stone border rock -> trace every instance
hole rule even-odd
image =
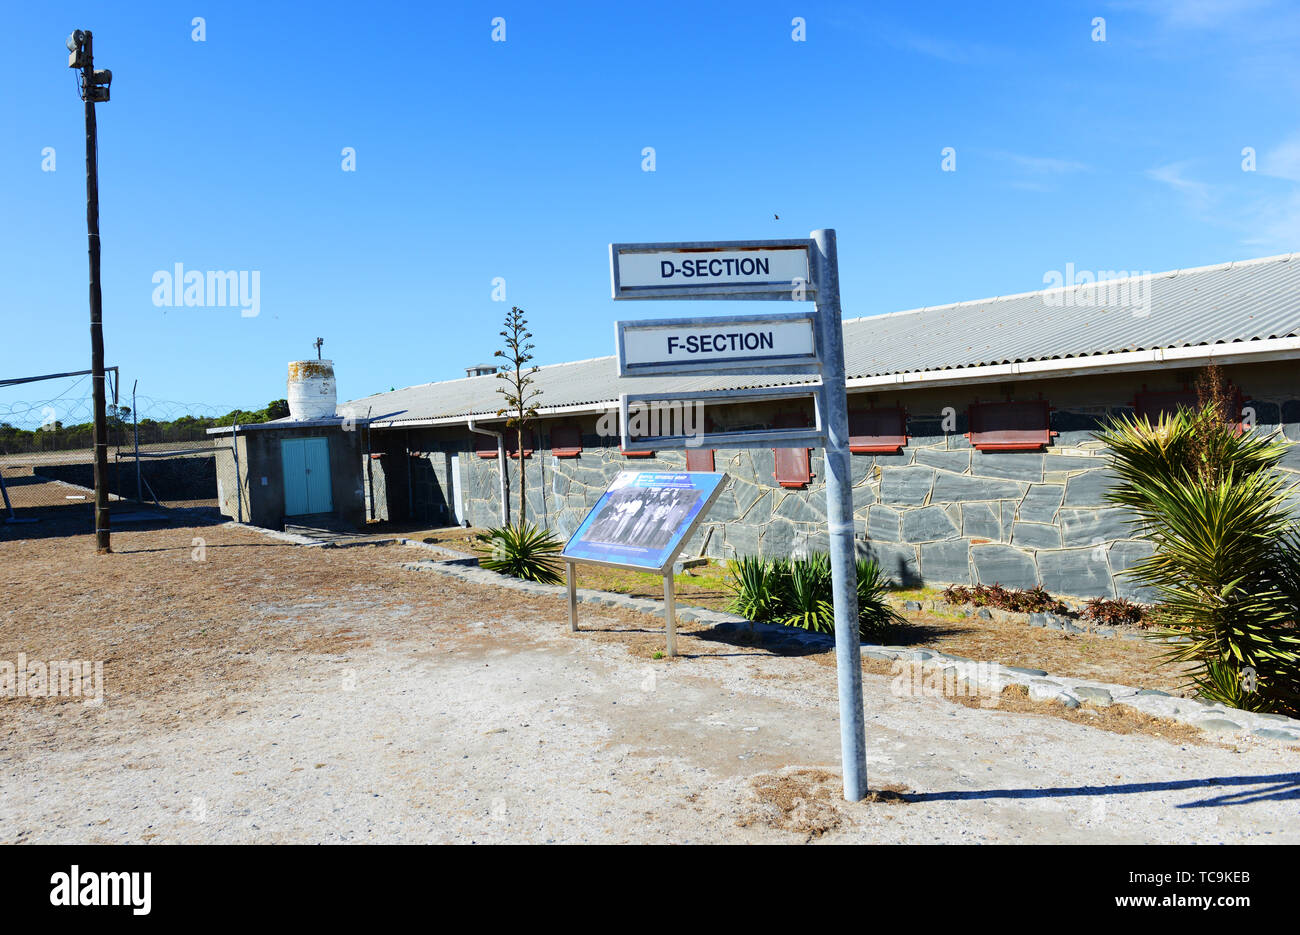
[[[395,540],[397,544],[414,547],[439,554],[455,560],[477,560],[476,556],[443,546],[403,537],[397,537]]]
[[[1025,686],[1032,700],[1055,700],[1072,709],[1086,703],[1098,707],[1124,705],[1145,714],[1192,725],[1212,734],[1247,736],[1283,743],[1300,743],[1300,720],[1278,715],[1247,712],[1203,701],[1172,696],[1164,692],[1090,680],[1049,675],[1046,670],[983,663],[930,649],[862,644],[863,655],[876,660],[917,662],[924,666],[935,666],[957,678],[980,678],[983,688],[999,691],[1012,684]],[[678,620],[709,624],[719,637],[744,632],[751,635],[755,646],[790,653],[824,652],[834,649],[834,636],[778,625],[754,622],[733,614],[696,607],[677,605]],[[532,594],[567,598],[567,587],[524,581],[477,567],[477,558],[468,557],[443,561],[425,560],[402,563],[403,569],[447,574],[470,582],[506,587]],[[663,615],[663,601],[581,588],[576,592],[579,602]],[[1034,616],[1001,611],[1011,617]]]

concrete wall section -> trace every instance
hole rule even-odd
[[[219,492],[219,507],[224,516],[237,517],[242,506],[243,521],[270,528],[282,528],[286,522],[283,472],[280,441],[287,438],[324,437],[329,440],[329,447],[333,516],[343,523],[355,526],[364,525],[366,514],[362,432],[331,428],[249,429],[239,434],[238,476],[235,470],[235,456],[226,437],[217,455],[217,471]],[[236,502],[237,491],[243,502]]]

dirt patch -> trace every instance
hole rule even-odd
[[[758,825],[803,835],[806,841],[814,840],[851,822],[854,805],[843,800],[841,777],[824,769],[800,768],[756,776],[751,783],[753,802],[737,819],[737,826],[748,827]],[[900,805],[908,801],[905,787],[893,783],[872,788],[858,806],[875,804]]]
[[[1171,694],[1187,694],[1179,668],[1158,664],[1163,647],[1145,642],[1060,634],[1010,623],[982,620],[977,624],[947,621],[929,622],[921,615],[911,614],[908,627],[898,627],[890,636],[893,645],[932,650],[979,661],[1017,667],[1043,669],[1052,675],[1162,690]],[[863,658],[864,671],[890,675],[892,663]],[[824,654],[817,659],[822,665],[834,666],[834,654]]]
[[[751,782],[754,801],[752,807],[742,813],[736,822],[739,827],[761,826],[801,834],[808,840],[815,839],[841,826],[847,819],[845,810],[831,798],[838,785],[838,778],[823,769],[798,769],[788,772],[758,776]]]
[[[1104,707],[1085,703],[1076,708],[1068,708],[1062,703],[1048,699],[1037,701],[1031,699],[1025,685],[1011,685],[1004,688],[993,710],[1050,716],[1117,734],[1142,734],[1160,738],[1178,744],[1197,744],[1232,749],[1222,744],[1211,741],[1203,731],[1193,725],[1148,715],[1126,705],[1116,704]],[[947,699],[966,707],[988,709],[987,699],[969,696],[957,696]]]
[[[916,646],[979,660],[1014,666],[1044,669],[1056,675],[1158,689],[1169,692],[1177,692],[1186,681],[1179,667],[1160,665],[1160,658],[1168,646],[1147,641],[1100,637],[1086,634],[1071,634],[1009,622],[971,618],[948,618],[913,612],[904,615],[912,626],[900,628],[896,638],[900,645]]]
[[[206,716],[221,716],[245,705],[241,698],[284,659],[342,658],[369,647],[373,637],[395,621],[409,637],[451,652],[453,639],[471,642],[490,628],[513,626],[519,613],[543,613],[560,622],[560,603],[516,594],[506,606],[494,590],[475,587],[440,575],[416,575],[399,568],[404,553],[393,547],[335,550],[304,548],[231,526],[115,530],[112,555],[96,555],[91,535],[48,536],[4,543],[0,574],[0,659],[102,661],[104,690],[113,702],[128,702],[142,719],[174,722],[187,707]],[[65,706],[85,718],[78,699],[53,698],[35,702],[42,706]],[[30,708],[32,700],[0,696],[0,711]],[[340,616],[363,622],[342,628],[335,622]]]

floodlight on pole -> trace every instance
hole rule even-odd
[[[84,108],[86,143],[88,251],[89,261],[89,298],[92,364],[95,515],[96,548],[99,553],[111,552],[108,490],[107,431],[103,330],[102,325],[102,295],[100,279],[100,249],[97,159],[97,128],[94,104],[109,101],[110,70],[95,70],[93,66],[93,37],[90,31],[74,30],[65,43],[69,51],[69,67],[79,69],[79,89]]]

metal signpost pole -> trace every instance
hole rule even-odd
[[[751,373],[806,375],[820,370],[821,384],[699,392],[696,397],[737,403],[816,394],[818,422],[815,429],[726,432],[711,436],[716,447],[824,447],[829,543],[833,591],[845,799],[856,802],[866,796],[865,736],[858,622],[855,549],[845,366],[834,229],[814,230],[806,240],[775,240],[610,244],[613,299],[690,299],[815,301],[815,315],[792,313],[615,322],[618,376]],[[684,436],[631,437],[628,413],[631,402],[692,395],[690,393],[621,393],[620,416],[623,449],[644,451],[686,442]]]
[[[825,446],[827,513],[833,589],[844,794],[847,801],[860,801],[867,793],[864,720],[858,620],[851,471],[842,326],[839,292],[835,230],[825,229],[812,232],[813,252],[823,382],[819,394],[827,438]]]

